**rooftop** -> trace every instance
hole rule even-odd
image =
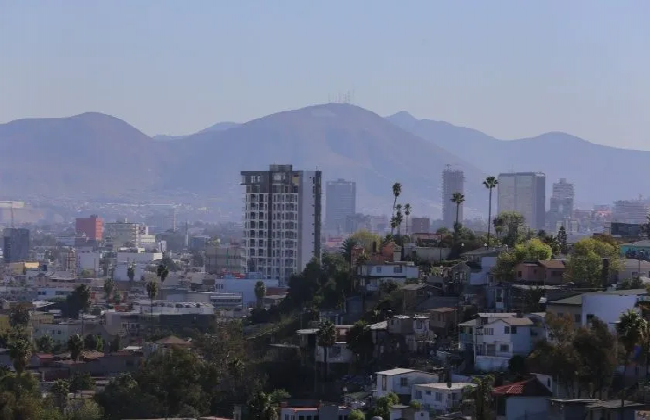
[[[413,369],[403,368],[396,368],[388,370],[375,373],[378,375],[384,375],[389,376],[406,374],[408,373],[415,372],[417,371]]]
[[[497,387],[492,390],[493,395],[502,396],[519,396],[517,397],[526,396],[530,397],[537,396],[551,396],[552,392],[542,384],[539,381],[535,376],[526,380]]]
[[[416,384],[413,386],[419,387],[438,390],[461,390],[469,386],[471,387],[476,386],[476,384],[470,383],[453,383],[449,384],[445,383],[428,383],[424,384]]]
[[[547,304],[568,305],[573,305],[577,306],[582,305],[582,300],[584,296],[604,295],[608,295],[629,296],[634,295],[638,296],[647,294],[649,292],[645,289],[632,289],[628,290],[618,290],[595,292],[590,292],[576,295],[571,297],[558,300],[554,301],[547,302]]]

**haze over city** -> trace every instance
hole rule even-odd
[[[646,182],[650,158],[650,3],[626,1],[341,1],[188,1],[152,0],[97,2],[76,0],[0,2],[0,420],[122,420],[126,419],[249,420],[561,420],[650,419],[650,185]]]

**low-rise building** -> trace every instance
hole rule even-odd
[[[398,262],[372,263],[363,264],[359,266],[359,275],[364,279],[367,290],[375,292],[378,291],[381,284],[390,281],[399,284],[405,284],[406,280],[411,279],[418,279],[420,275],[418,267],[411,261],[396,261]]]
[[[413,385],[427,383],[438,383],[440,378],[438,373],[430,373],[412,369],[402,368],[389,369],[391,370],[381,371],[376,373],[376,387],[373,393],[373,398],[380,398],[392,392],[405,399],[410,401]]]
[[[468,387],[475,387],[476,385],[472,383],[428,383],[424,384],[415,384],[412,388],[411,401],[416,401],[421,404],[421,409],[425,411],[432,411],[436,414],[444,414],[459,409],[462,400],[463,390]]]

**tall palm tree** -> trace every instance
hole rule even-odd
[[[170,273],[170,272],[167,266],[161,263],[157,268],[156,272],[161,281],[161,285],[163,283]]]
[[[70,386],[69,382],[63,379],[60,379],[53,382],[51,389],[51,393],[53,397],[54,402],[57,408],[63,413],[65,410],[67,403],[68,397],[70,390]]]
[[[397,228],[397,232],[398,236],[401,236],[401,224],[403,221],[402,205],[401,204],[397,204],[395,208],[395,219]]]
[[[392,214],[394,217],[395,213],[396,205],[398,197],[400,196],[402,191],[402,187],[401,183],[397,182],[395,183],[394,183],[392,187],[392,191],[394,198],[394,200],[392,208]],[[392,225],[391,228],[391,235],[392,235],[394,231]]]
[[[318,345],[324,348],[324,363],[325,381],[328,377],[328,349],[332,347],[336,342],[336,327],[330,320],[320,321],[318,332],[317,334],[318,340]]]
[[[147,283],[146,288],[147,294],[150,300],[150,312],[152,321],[153,323],[153,301],[157,295],[158,291],[158,284],[153,281],[151,281]]]
[[[266,286],[264,282],[260,280],[261,281],[257,281],[254,287],[254,292],[257,299],[257,306],[258,308],[262,308],[263,304],[263,300],[266,294]]]
[[[493,176],[489,176],[483,181],[483,185],[489,190],[489,197],[488,220],[487,242],[488,248],[490,245],[490,234],[491,222],[492,200],[492,191],[498,184],[498,179]]]
[[[620,316],[617,326],[617,333],[619,340],[623,345],[625,352],[625,362],[623,378],[623,390],[621,396],[621,408],[624,408],[625,398],[625,377],[627,370],[633,351],[637,345],[641,344],[643,339],[643,334],[647,327],[647,321],[641,317],[639,313],[631,310],[628,310]]]
[[[465,200],[465,198],[463,194],[459,192],[453,193],[451,200],[455,205],[456,203],[456,216],[454,229],[458,230],[457,228],[459,224],[459,214],[460,206]]]
[[[104,280],[104,285],[103,287],[106,298],[106,302],[110,302],[111,299],[113,295],[114,287],[114,282],[112,279],[108,278]]]
[[[463,396],[464,402],[470,403],[470,401],[474,411],[472,418],[479,420],[487,420],[493,418],[492,413],[493,399],[492,392],[494,384],[494,378],[489,375],[484,377],[475,377],[472,382],[474,386],[467,386],[463,391],[464,395]]]
[[[79,334],[75,334],[69,338],[67,343],[68,347],[68,351],[70,352],[70,356],[72,360],[78,360],[84,348],[84,340]]]
[[[132,263],[131,265],[130,263],[127,269],[127,276],[129,279],[130,283],[133,283],[135,276],[135,263]]]
[[[409,233],[408,229],[409,227],[409,218],[412,209],[410,203],[406,203],[404,206],[404,213],[406,220],[406,233],[407,237]]]
[[[30,342],[26,337],[21,336],[11,340],[9,344],[9,355],[13,362],[13,364],[18,376],[20,376],[24,371],[27,365],[32,353],[32,346]]]

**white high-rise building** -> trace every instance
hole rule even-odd
[[[443,200],[442,207],[443,220],[444,226],[450,229],[453,229],[456,219],[456,212],[457,208],[456,204],[451,202],[454,193],[459,193],[464,194],[464,175],[463,170],[453,169],[449,166],[443,171],[442,200]],[[458,220],[461,224],[463,220],[463,204],[460,204],[458,211]]]
[[[515,211],[519,213],[524,217],[526,225],[535,230],[541,230],[545,228],[545,174],[537,172],[519,172],[515,173],[503,173],[498,175],[498,190],[497,209],[498,213],[505,211]]]
[[[340,232],[350,233],[348,227],[348,219],[352,217],[356,214],[356,183],[342,179],[326,182],[326,190],[325,199],[326,203],[325,222],[325,228],[329,233]]]
[[[268,171],[241,171],[241,184],[245,186],[244,241],[244,254],[249,271],[262,273],[263,277],[285,281],[293,274],[301,272],[313,257],[320,258],[321,247],[322,179],[322,171],[294,171],[291,165],[282,165],[272,164]]]

